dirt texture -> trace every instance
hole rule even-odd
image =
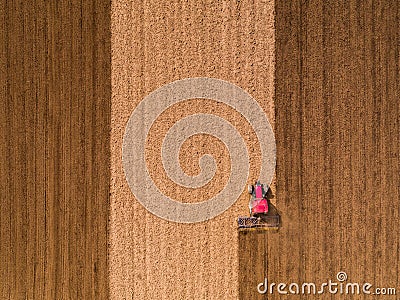
[[[279,293],[260,295],[256,286],[265,279],[277,283],[323,282],[335,279],[338,272],[347,272],[348,282],[369,282],[375,287],[396,287],[399,294],[400,130],[399,73],[399,2],[389,0],[349,1],[155,1],[2,1],[0,7],[0,299],[282,299]],[[122,144],[128,119],[140,102],[155,89],[176,80],[195,77],[218,78],[236,84],[254,97],[274,128],[277,144],[276,186],[273,200],[283,219],[279,232],[236,232],[236,216],[247,214],[248,196],[244,190],[233,206],[216,218],[195,224],[183,224],[167,221],[149,213],[132,194],[125,177],[122,161]],[[232,123],[242,138],[249,153],[249,181],[260,172],[261,149],[251,125],[236,110],[217,101],[195,98],[172,106],[160,114],[146,137],[145,157],[149,175],[161,192],[181,203],[195,204],[216,195],[230,181],[227,172],[233,167],[229,147],[211,134],[195,134],[182,143],[178,158],[179,166],[188,176],[201,174],[200,157],[209,153],[215,158],[216,174],[206,187],[196,189],[175,185],[162,164],[163,140],[175,123],[192,114],[204,113],[215,115]],[[395,299],[399,296],[323,294],[317,299]],[[317,298],[311,296],[291,295],[292,299]]]
[[[107,243],[109,200],[110,156],[111,69],[110,2],[100,0],[92,1],[0,1],[0,221],[0,299],[108,299],[108,247]]]
[[[217,78],[234,84],[246,91],[256,100],[273,126],[274,122],[274,2],[268,1],[113,1],[112,14],[112,93],[111,174],[110,257],[110,290],[112,299],[238,299],[238,234],[236,228],[236,216],[248,214],[248,197],[246,184],[242,185],[239,199],[226,211],[213,219],[193,224],[183,224],[164,220],[148,212],[133,195],[125,177],[122,161],[122,142],[129,117],[144,97],[164,85],[180,79],[199,77]],[[204,187],[194,188],[180,186],[168,177],[161,158],[164,137],[175,123],[190,115],[201,113],[215,115],[230,122],[239,133],[249,154],[249,175],[246,183],[255,180],[260,170],[260,147],[251,126],[240,112],[225,104],[211,99],[192,99],[176,104],[163,111],[153,124],[146,138],[146,163],[150,177],[161,192],[176,201],[191,203],[204,201],[219,193],[228,183],[231,166],[230,151],[220,139],[201,132],[187,139],[179,150],[179,165],[188,176],[200,174],[199,158],[204,154],[210,154],[215,158],[217,169],[214,177]],[[137,132],[132,131],[132,136],[142,137],[144,129],[138,126]],[[154,186],[148,190],[148,198],[154,196]],[[144,173],[137,172],[135,180],[140,180]],[[144,110],[143,118],[149,118],[150,111]]]

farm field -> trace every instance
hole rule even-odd
[[[0,137],[0,299],[282,299],[397,299],[400,292],[399,260],[400,234],[400,142],[399,61],[400,3],[391,0],[345,1],[193,1],[45,1],[2,1],[0,8]],[[237,230],[237,217],[249,215],[247,186],[259,178],[271,181],[270,202],[281,215],[280,230]],[[347,283],[370,284],[369,293],[346,294]],[[301,294],[303,283],[315,284],[315,295]],[[329,280],[345,287],[335,293],[329,290]],[[221,193],[225,195],[208,206],[203,204]]]

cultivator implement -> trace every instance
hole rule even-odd
[[[279,228],[280,220],[280,216],[278,215],[269,216],[265,215],[265,216],[258,217],[250,216],[251,217],[243,216],[238,218],[238,226],[239,230],[257,229],[264,230],[278,229]]]

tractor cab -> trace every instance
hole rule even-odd
[[[250,214],[252,216],[257,216],[261,214],[267,214],[268,212],[268,201],[266,198],[267,192],[269,188],[268,186],[266,187],[258,181],[253,185],[249,185],[248,187],[248,191],[251,196],[249,204]]]

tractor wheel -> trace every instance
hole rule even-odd
[[[252,185],[248,185],[248,193],[251,194],[252,194],[254,190],[254,186]]]

